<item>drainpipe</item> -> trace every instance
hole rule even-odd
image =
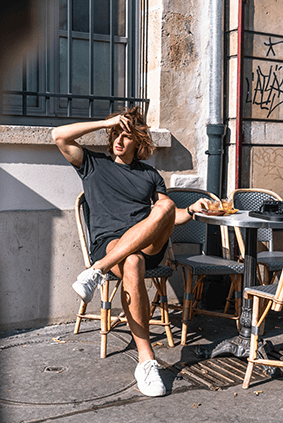
[[[221,197],[222,179],[223,147],[223,138],[226,131],[226,127],[223,123],[223,104],[222,100],[223,92],[223,0],[210,0],[210,46],[209,99],[209,124],[207,125],[208,145],[208,149],[205,153],[208,155],[207,182],[207,190]]]
[[[235,168],[235,187],[236,189],[241,187],[241,169],[242,147],[242,108],[243,86],[243,55],[244,33],[244,7],[243,0],[239,0],[238,7],[238,38],[237,61],[237,97],[236,126],[236,135]]]
[[[206,153],[208,156],[207,179],[207,191],[211,192],[221,198],[222,184],[223,147],[223,138],[226,131],[226,127],[223,123],[223,103],[222,99],[223,95],[223,4],[223,0],[210,0],[210,52],[209,93],[209,122],[207,126],[208,144],[208,149]],[[220,232],[218,227],[214,226],[208,225],[208,241],[206,249],[207,254],[221,255],[221,250],[216,251],[215,246],[220,244]]]

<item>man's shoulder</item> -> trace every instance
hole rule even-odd
[[[113,160],[111,156],[101,152],[97,152],[84,147],[83,146],[84,156],[84,161],[88,161],[92,163],[98,163],[96,164],[102,163],[100,164],[104,163],[105,165],[110,162],[113,163]]]
[[[136,161],[136,166],[141,169],[144,170],[152,171],[153,172],[157,172],[157,171],[154,166],[151,165],[145,162],[141,161]]]
[[[164,183],[161,175],[157,169],[153,166],[147,163],[140,161],[138,161],[137,168],[138,171],[142,171],[147,179],[149,179],[155,183],[155,184],[160,185],[160,183]]]
[[[110,155],[106,155],[105,153],[98,152],[88,149],[90,148],[83,147],[83,152],[84,150],[85,155],[87,155],[94,158],[101,159],[111,160],[112,162],[112,159]]]

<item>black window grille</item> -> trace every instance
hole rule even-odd
[[[147,95],[148,0],[41,0],[37,2],[42,18],[38,40],[30,46],[26,54],[18,57],[13,62],[13,67],[9,69],[4,79],[1,98],[1,123],[31,125],[55,125],[59,123],[89,119],[102,119],[110,113],[117,111],[124,107],[140,106],[147,112],[149,102]]]

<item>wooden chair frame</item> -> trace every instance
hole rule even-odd
[[[128,322],[123,312],[118,316],[111,316],[111,303],[122,281],[116,277],[113,273],[109,272],[106,276],[106,282],[100,287],[101,303],[101,310],[100,315],[96,314],[86,314],[87,304],[82,300],[77,315],[74,331],[75,335],[79,333],[81,321],[82,319],[97,320],[101,320],[101,350],[100,352],[101,358],[105,358],[107,354],[107,334],[119,324]],[[172,269],[168,266],[160,266],[146,272],[145,277],[151,279],[156,289],[154,304],[151,308],[149,325],[164,325],[169,347],[174,347],[174,343],[170,325],[168,310],[166,287],[166,283],[167,277],[172,275]],[[88,233],[82,210],[82,204],[85,199],[83,191],[76,199],[75,212],[77,226],[85,267],[90,269],[91,265],[87,237]],[[161,309],[161,316],[160,320],[152,318],[157,304]],[[115,281],[115,286],[110,293],[110,281]]]
[[[281,311],[283,304],[283,272],[282,270],[278,284],[245,288],[244,293],[246,299],[253,299],[252,327],[251,331],[250,354],[248,360],[248,364],[244,380],[242,387],[246,390],[249,386],[253,370],[255,364],[273,367],[279,367],[283,368],[283,362],[278,360],[272,360],[260,358],[257,358],[258,346],[258,341],[260,333],[260,327],[271,308],[274,311]],[[262,311],[262,300],[264,300],[266,304]]]

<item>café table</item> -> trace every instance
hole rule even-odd
[[[245,211],[239,210],[238,213],[219,216],[211,215],[204,213],[195,213],[193,218],[197,221],[213,225],[245,228],[246,232],[245,241],[245,256],[244,267],[243,288],[257,285],[257,279],[256,275],[257,267],[257,230],[260,228],[283,229],[283,221],[275,220],[268,220],[249,216],[249,211]],[[210,356],[214,357],[221,354],[230,353],[238,357],[244,357],[249,356],[252,312],[252,300],[248,300],[243,297],[241,314],[240,319],[241,330],[238,336],[223,341],[212,350]],[[259,344],[259,351],[266,356],[266,344],[261,340]]]

